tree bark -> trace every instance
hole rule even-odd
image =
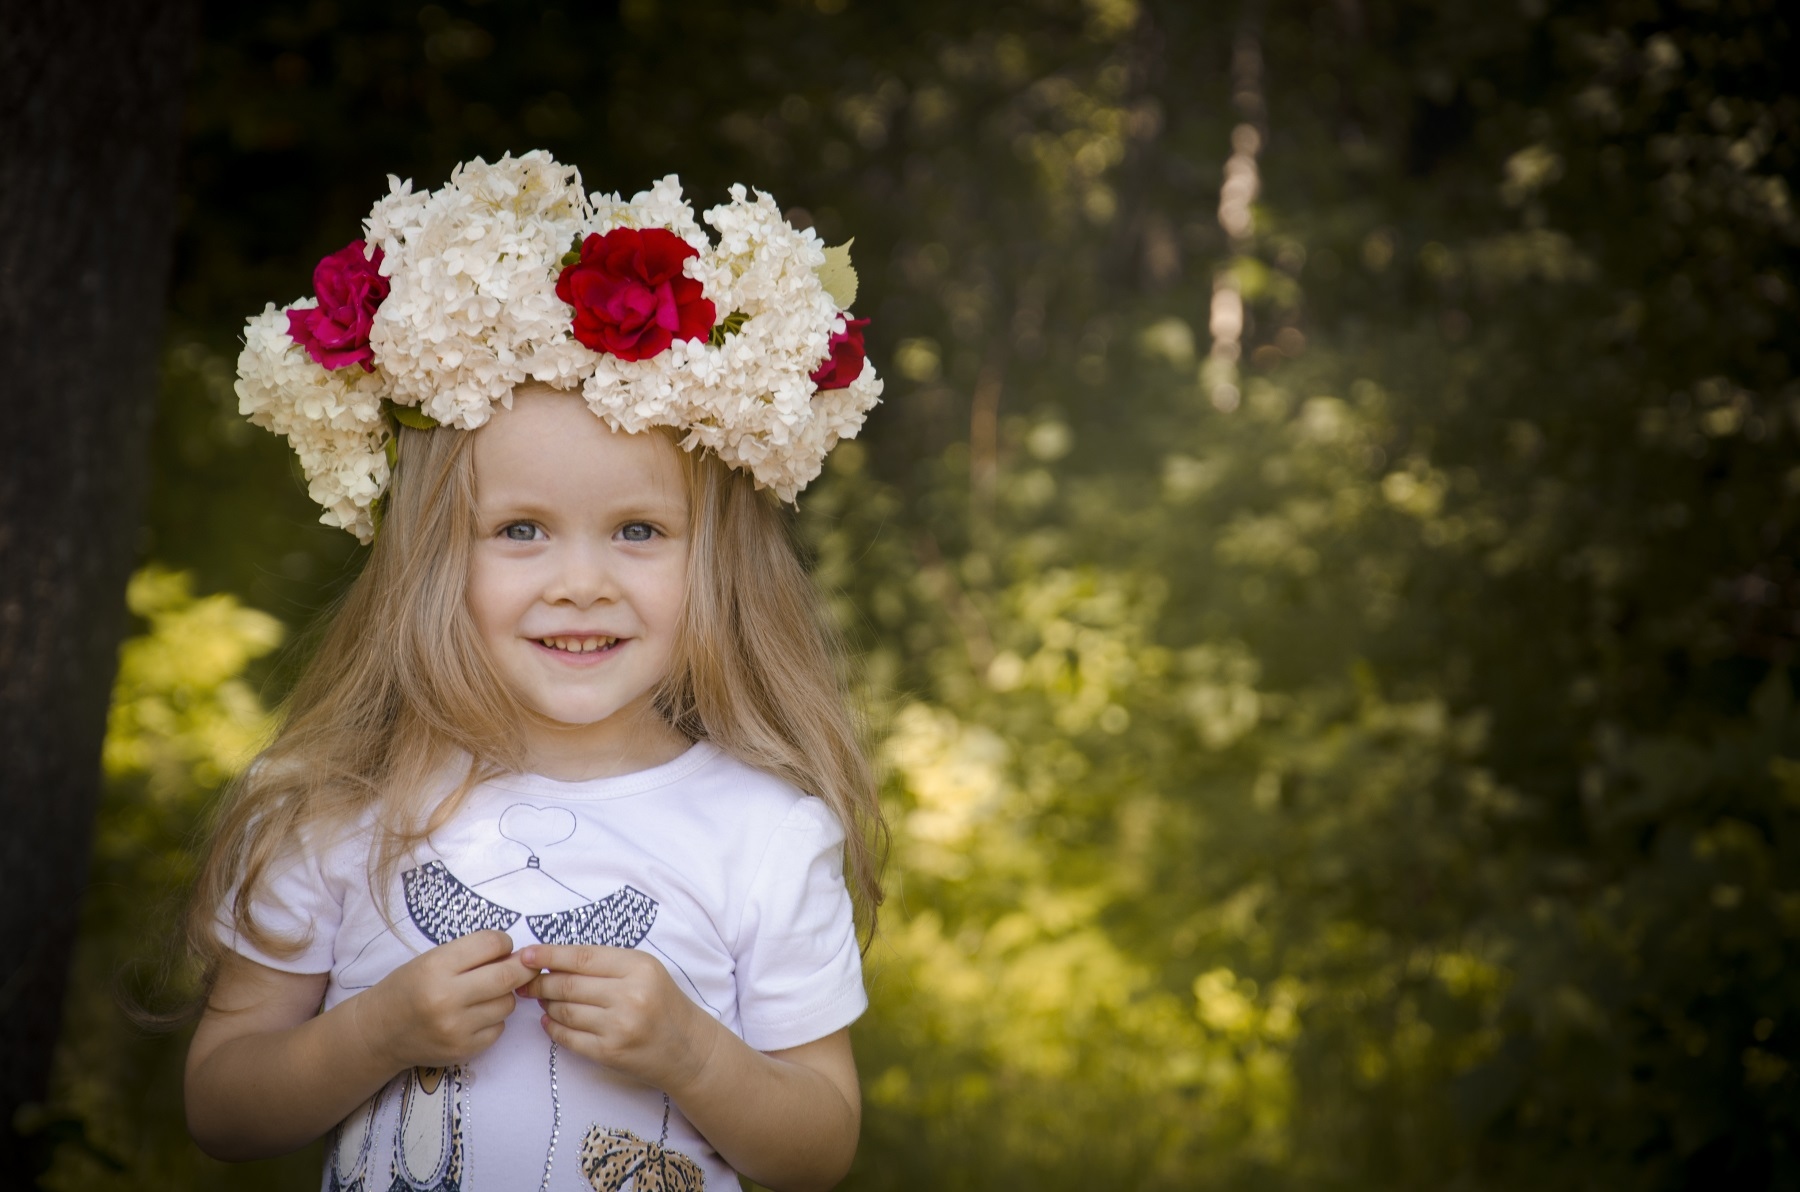
[[[44,1099],[85,879],[100,778],[99,755],[123,618],[123,589],[138,549],[174,213],[182,92],[195,19],[192,0],[8,0],[0,9],[0,417],[0,837],[0,1187],[33,1187],[31,1147],[14,1129],[20,1107]]]

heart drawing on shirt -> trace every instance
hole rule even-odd
[[[498,830],[501,837],[523,846],[534,856],[544,850],[571,838],[576,830],[577,822],[574,813],[566,808],[543,808],[517,802],[506,808],[500,816]]]

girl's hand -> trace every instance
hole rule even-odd
[[[518,954],[520,963],[537,973],[519,992],[538,999],[544,1011],[542,1026],[552,1040],[588,1059],[676,1097],[701,1078],[723,1029],[680,991],[658,959],[635,949],[600,946],[529,945]]]
[[[512,955],[512,939],[504,932],[485,929],[435,947],[396,969],[370,989],[345,1004],[358,1007],[353,1015],[371,1050],[393,1061],[394,1068],[450,1066],[467,1061],[496,1042],[516,1004],[515,991],[535,974]]]
[[[668,1094],[695,1127],[736,1170],[765,1187],[794,1190],[828,1189],[844,1177],[854,1156],[860,1121],[860,1092],[847,1028],[802,1045],[769,1053],[756,1052],[684,995],[656,957],[634,949],[533,944],[521,950],[516,959],[532,970],[543,970],[519,990],[522,995],[537,998],[545,1009],[542,1027],[553,1041],[575,1053]]]

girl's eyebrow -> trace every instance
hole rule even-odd
[[[485,497],[478,496],[475,503],[478,514],[484,519],[503,517],[541,517],[554,512],[550,507],[529,498],[511,498],[504,495]]]
[[[588,506],[589,512],[598,509],[604,520],[650,520],[665,522],[685,523],[687,516],[686,502],[671,496],[635,496],[625,501],[599,506]],[[476,499],[478,512],[483,520],[522,518],[552,519],[565,510],[559,504],[548,504],[530,497],[512,498],[502,494],[489,500]]]

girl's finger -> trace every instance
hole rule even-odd
[[[487,1023],[495,1023],[503,1021],[512,1014],[517,1007],[517,1000],[509,990],[501,996],[473,1004],[468,1009],[476,1021]]]
[[[634,949],[592,945],[553,945],[533,944],[522,950],[519,955],[520,962],[531,969],[583,974],[598,977],[621,977],[633,972],[645,957]]]
[[[589,1036],[596,1035],[604,1024],[605,1015],[596,1008],[576,1003],[553,1001],[543,1003],[544,1017],[562,1027]]]
[[[473,932],[439,946],[437,953],[451,964],[453,971],[463,973],[476,969],[511,955],[513,948],[511,937],[507,933],[492,929]]]
[[[540,1026],[551,1041],[570,1051],[592,1059],[591,1048],[591,1037],[582,1032],[572,1030],[553,1020],[547,1013],[540,1017]]]
[[[569,1052],[583,1057],[597,1064],[606,1065],[611,1057],[607,1053],[596,1036],[589,1032],[570,1027],[553,1019],[547,1014],[540,1018],[541,1028],[549,1039]]]
[[[611,985],[615,979],[594,977],[571,973],[553,972],[539,975],[520,989],[520,993],[533,998],[575,1002],[596,1006],[607,1006],[610,1001]]]
[[[501,959],[470,970],[460,975],[459,979],[467,983],[468,992],[471,997],[489,998],[513,991],[532,979],[536,975],[534,970],[527,968],[509,955]]]

